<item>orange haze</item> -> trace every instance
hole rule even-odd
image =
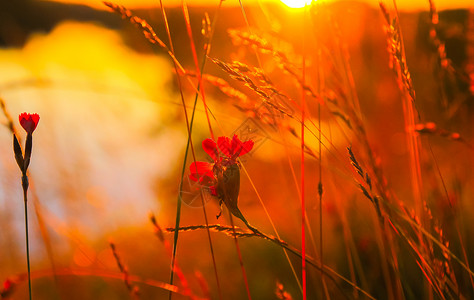
[[[434,0],[435,4],[438,10],[465,8],[474,8],[474,1],[470,0]],[[419,10],[429,10],[429,5],[428,0],[398,0],[397,3],[399,9],[408,11]],[[134,8],[151,7],[159,5],[159,0],[107,0],[117,4],[122,5],[130,9]],[[101,0],[48,0],[58,2],[67,3],[82,4],[101,9],[106,9]],[[186,3],[190,6],[217,6],[219,1],[220,0],[187,0]],[[267,2],[276,1],[281,2],[278,0],[242,0],[243,5],[251,5],[258,4],[258,2]],[[163,4],[166,6],[176,6],[181,4],[183,0],[163,0]],[[239,2],[236,0],[225,0],[224,5],[227,6],[238,6]],[[374,0],[360,0],[359,2],[365,2],[371,5],[377,6],[380,1]],[[388,4],[393,2],[392,1],[382,1]]]

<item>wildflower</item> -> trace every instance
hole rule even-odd
[[[29,299],[32,300],[31,277],[30,265],[29,244],[27,199],[27,193],[29,185],[27,172],[30,161],[32,150],[32,135],[38,124],[40,118],[38,114],[23,113],[19,115],[19,121],[21,125],[27,133],[24,155],[16,134],[13,134],[13,148],[16,161],[22,174],[21,180],[23,191],[23,195],[25,211],[25,226],[26,246],[26,250],[28,273],[27,271],[28,277]],[[4,291],[2,294],[2,299],[4,292],[8,294],[11,286],[9,282],[4,283]]]
[[[219,199],[221,206],[223,202],[233,215],[241,219],[248,225],[248,224],[238,208],[237,204],[240,187],[240,165],[237,160],[240,156],[248,153],[253,148],[254,142],[250,140],[243,142],[235,134],[231,140],[229,137],[222,136],[218,138],[217,143],[211,139],[207,139],[203,141],[202,146],[205,152],[213,159],[213,163],[203,162],[199,161],[195,162],[190,165],[190,174],[189,178],[194,181],[208,186],[211,194]]]
[[[19,121],[21,125],[25,130],[28,134],[32,134],[36,128],[38,124],[40,118],[38,114],[34,113],[35,114],[31,114],[24,112],[19,115]]]
[[[23,175],[25,175],[30,162],[31,155],[32,149],[32,135],[38,124],[40,118],[38,114],[34,113],[32,114],[24,112],[19,115],[19,121],[21,125],[27,133],[27,135],[24,156],[23,154],[18,140],[14,133],[14,148],[15,158],[20,169]]]
[[[238,164],[236,159],[252,150],[254,143],[251,139],[245,142],[240,141],[237,135],[234,135],[232,140],[225,136],[219,137],[217,143],[213,140],[208,138],[202,142],[202,146],[205,152],[213,159],[213,163],[203,162],[200,161],[194,162],[190,165],[190,173],[189,178],[193,181],[207,185],[216,180],[215,175],[217,169],[222,165],[228,166],[234,164]]]
[[[228,137],[223,136],[218,138],[217,144],[220,151],[229,159],[234,162],[238,157],[243,155],[249,152],[253,147],[254,143],[251,139],[245,142],[240,141],[237,135],[234,135],[231,141]]]

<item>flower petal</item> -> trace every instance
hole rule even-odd
[[[231,141],[228,137],[222,136],[218,138],[217,145],[219,149],[225,156],[230,157],[231,157],[233,153],[232,150]]]
[[[253,140],[249,140],[245,142],[243,142],[239,139],[237,135],[234,135],[232,139],[232,143],[231,147],[232,153],[232,158],[234,158],[234,159],[247,153],[252,149],[254,144]]]
[[[241,156],[251,151],[254,145],[254,141],[253,140],[249,140],[247,141],[242,143],[241,145],[242,149],[240,151],[238,155]]]
[[[232,138],[231,145],[232,156],[233,155],[237,154],[236,153],[240,152],[241,145],[242,143],[241,141],[235,133]]]
[[[32,134],[33,132],[36,128],[38,124],[40,118],[38,114],[34,113],[35,114],[31,114],[24,112],[19,115],[19,121],[21,125],[25,130],[27,133]]]
[[[215,161],[218,159],[218,152],[217,148],[216,143],[214,140],[207,138],[209,139],[205,139],[202,143],[202,146],[205,152]]]
[[[198,161],[197,162],[193,162],[190,166],[190,173],[189,178],[193,181],[206,184],[213,181],[214,179],[214,175],[212,170],[213,166],[212,164],[206,162],[202,162]]]
[[[213,165],[210,163],[206,162],[196,161],[197,162],[193,162],[190,166],[190,170],[192,174],[194,174],[199,173],[204,174],[208,172],[212,172]]]

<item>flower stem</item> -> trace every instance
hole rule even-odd
[[[31,285],[30,259],[29,252],[29,243],[28,222],[28,217],[27,200],[28,180],[26,175],[23,175],[22,180],[24,204],[25,224],[26,249],[27,261],[28,284],[29,290],[29,300],[33,299],[32,298]]]

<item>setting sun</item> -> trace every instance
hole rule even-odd
[[[302,8],[307,5],[310,5],[312,1],[313,0],[281,0],[284,4],[291,8]]]

